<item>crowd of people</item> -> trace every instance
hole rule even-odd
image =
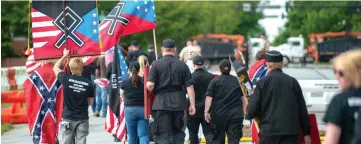
[[[249,103],[243,94],[240,85],[236,76],[231,75],[232,66],[230,61],[225,59],[219,62],[219,75],[210,74],[204,67],[204,59],[201,55],[202,50],[194,40],[189,40],[186,47],[181,50],[178,59],[174,40],[167,39],[162,42],[161,51],[162,57],[156,60],[153,45],[148,45],[148,53],[141,52],[138,42],[133,41],[128,49],[127,45],[121,44],[121,50],[127,61],[130,75],[128,79],[122,80],[119,93],[124,102],[125,108],[125,119],[127,131],[127,140],[129,144],[147,144],[153,141],[158,144],[183,144],[185,136],[185,126],[189,131],[189,143],[194,144],[199,143],[198,130],[201,125],[207,144],[223,144],[227,135],[229,144],[238,144],[243,134],[243,119],[259,119],[259,144],[290,144],[297,143],[300,134],[304,135],[303,140],[306,144],[311,144],[310,125],[308,118],[308,112],[301,88],[297,80],[282,71],[283,63],[283,55],[277,51],[260,51],[256,59],[265,63],[268,71],[266,75],[255,83],[256,87]],[[106,64],[106,58],[101,56],[92,64],[85,67],[80,59],[74,58],[70,60],[69,65],[72,74],[67,74],[61,71],[60,67],[61,63],[70,52],[64,49],[63,57],[54,66],[55,73],[64,87],[64,110],[62,123],[65,127],[63,140],[67,144],[74,139],[76,144],[81,143],[86,143],[86,137],[89,133],[88,106],[92,104],[95,95],[95,102],[92,106],[95,117],[105,117],[107,112],[107,101],[109,93],[106,83],[94,84],[95,79],[110,79],[110,63]],[[335,74],[342,92],[334,97],[323,120],[327,123],[326,130],[325,143],[330,144],[337,143],[358,144],[361,138],[360,129],[361,97],[361,51],[354,50],[341,54],[334,59],[333,64]],[[152,108],[152,121],[144,119],[144,90],[155,91],[155,99]],[[151,64],[148,79],[144,79],[144,67]],[[358,118],[358,125],[355,123]]]

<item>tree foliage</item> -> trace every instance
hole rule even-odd
[[[361,31],[361,12],[355,8],[340,8],[336,7],[328,8],[296,8],[302,6],[328,6],[332,5],[337,6],[347,6],[345,5],[354,6],[361,6],[361,2],[349,1],[315,1],[311,2],[299,1],[295,1],[293,4],[294,8],[291,9],[287,16],[287,21],[284,28],[276,38],[273,42],[273,45],[279,45],[286,42],[287,38],[293,36],[297,36],[301,35],[305,38],[305,42],[308,43],[308,35],[312,33],[316,33],[335,32],[346,30],[357,31]]]
[[[157,45],[160,46],[162,40],[167,39],[176,39],[177,47],[181,48],[185,45],[185,41],[191,37],[199,34],[212,33],[239,34],[247,36],[255,36],[265,31],[258,23],[258,20],[263,17],[260,13],[250,12],[243,12],[242,5],[244,2],[240,1],[218,2],[213,1],[209,2],[201,1],[155,1],[157,26],[156,31]],[[29,4],[25,1],[20,1],[16,2],[10,1],[4,1],[2,4],[2,42],[10,42],[12,35],[17,36],[27,36],[28,24],[28,8]],[[142,48],[145,48],[146,44],[153,44],[153,35],[152,31],[148,31],[123,37],[120,42],[129,42],[132,40],[136,40],[141,44]],[[103,14],[106,16],[116,4],[118,1],[98,1],[99,14]],[[2,50],[7,49],[11,50],[11,46],[2,45]],[[12,56],[9,52],[4,55]],[[254,0],[253,4],[257,4],[258,2]],[[5,39],[4,35],[9,36]]]
[[[10,57],[18,56],[19,55],[15,54],[12,48],[11,39],[12,41],[13,36],[27,36],[28,26],[28,18],[29,20],[28,14],[29,6],[28,2],[24,1],[3,1],[1,4],[1,26],[2,24],[1,31],[1,51],[2,49],[1,58],[4,59]]]

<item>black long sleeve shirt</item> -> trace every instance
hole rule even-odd
[[[284,73],[283,73],[281,69],[275,69],[271,71],[270,70],[269,74],[262,79],[257,82],[255,90],[248,107],[246,118],[247,119],[259,118],[260,135],[270,136],[273,135],[300,135],[300,128],[302,129],[303,135],[310,135],[310,125],[308,117],[308,113],[306,105],[300,85],[296,79]]]

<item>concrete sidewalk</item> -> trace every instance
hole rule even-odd
[[[113,142],[113,137],[110,133],[106,132],[104,128],[105,118],[101,118],[97,117],[89,116],[90,117],[89,121],[90,125],[89,134],[87,138],[87,144],[122,144],[122,142]],[[1,135],[1,143],[4,144],[28,144],[32,143],[32,138],[30,135],[29,128],[27,124],[16,124],[13,129]],[[61,139],[61,133],[59,133],[58,137],[60,141]],[[246,142],[242,142],[242,144],[250,144],[252,143]],[[186,130],[186,139],[188,139],[188,133]]]

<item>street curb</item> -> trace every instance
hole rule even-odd
[[[240,141],[243,142],[251,142],[252,140],[252,138],[250,137],[242,137]],[[206,139],[205,138],[201,138],[201,143],[205,143],[206,141]],[[323,135],[322,137],[321,135],[320,140],[323,141],[324,139]],[[226,136],[226,142],[228,142],[228,138]]]

